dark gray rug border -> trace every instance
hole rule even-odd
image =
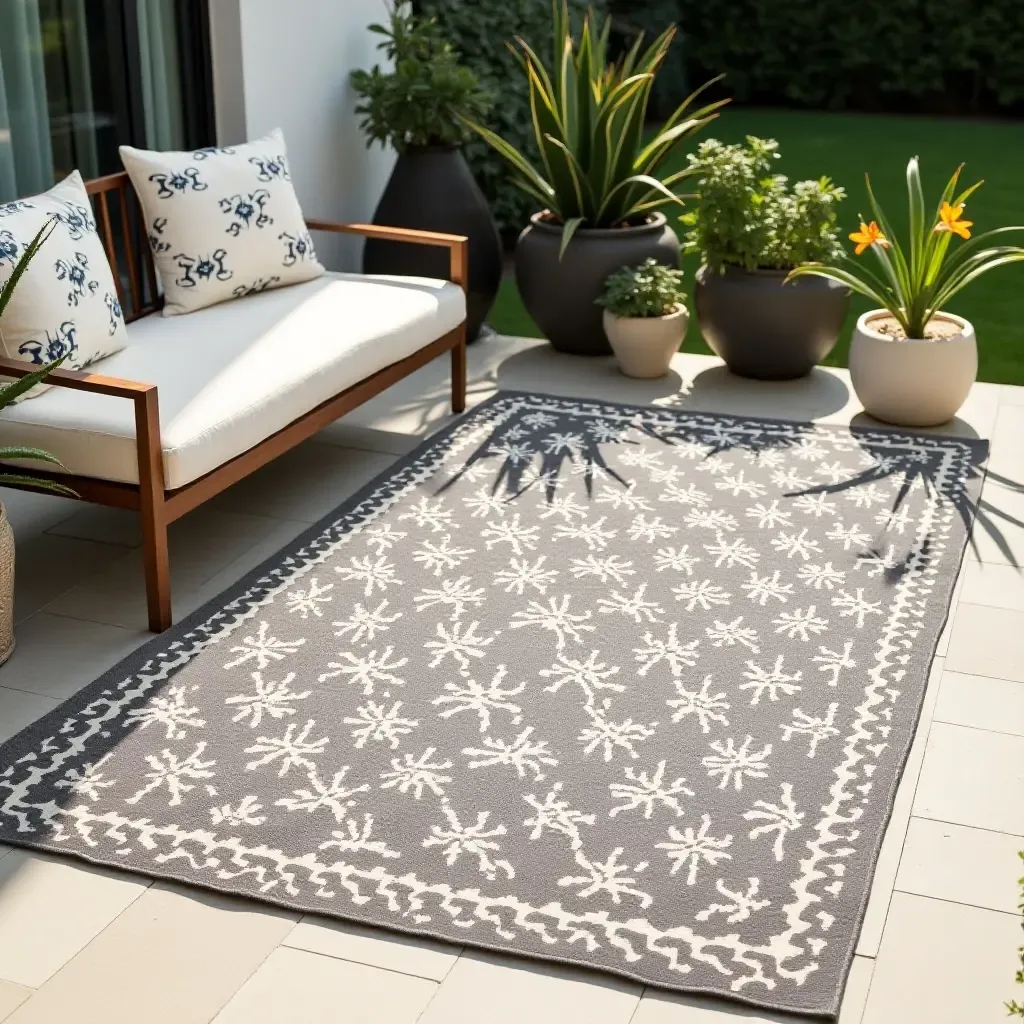
[[[125,675],[136,674],[146,662],[205,623],[214,614],[250,592],[253,602],[281,583],[276,579],[261,588],[258,583],[286,557],[293,557],[405,468],[447,441],[452,434],[471,418],[508,398],[547,399],[644,413],[663,412],[742,424],[753,423],[784,427],[803,426],[830,434],[868,435],[881,433],[910,438],[927,438],[939,445],[958,444],[970,448],[977,473],[964,484],[971,507],[957,561],[957,575],[962,565],[985,476],[983,465],[989,449],[989,441],[890,427],[884,424],[851,426],[777,417],[759,417],[620,402],[582,396],[500,389],[427,437],[314,524],[306,529],[230,586],[163,633],[156,636],[40,718],[0,744],[0,769],[4,768],[14,746],[25,747],[25,740],[40,741],[67,717],[66,705],[84,706]],[[793,1008],[771,999],[750,997],[739,993],[727,997],[701,985],[661,986],[627,970],[593,966],[565,956],[536,954],[489,942],[467,941],[460,945],[543,963],[557,963],[598,974],[614,975],[656,990],[710,998],[720,1002],[723,1010],[734,1004],[810,1019],[837,1019],[864,922],[881,848],[891,820],[895,799],[920,722],[936,652],[949,617],[956,580],[955,576],[938,633],[927,660],[928,667],[912,730],[886,798],[885,824],[870,851],[871,861],[867,885],[857,910],[858,924],[850,938],[835,1002],[826,1013]],[[268,905],[290,911],[452,944],[450,936],[424,928],[408,928],[400,924],[374,925],[342,913],[328,913],[299,899],[286,900],[247,893],[170,872],[158,875],[136,869],[112,857],[92,856],[44,839],[2,835],[2,843],[15,847],[51,852],[159,881],[168,880],[189,888]]]

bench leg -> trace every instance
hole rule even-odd
[[[457,329],[459,335],[457,344],[451,349],[451,378],[452,396],[451,401],[453,413],[461,413],[465,410],[467,390],[467,372],[466,331],[465,322]]]
[[[142,509],[143,554],[146,586],[149,626],[150,632],[159,633],[168,629],[172,623],[167,524],[157,515],[158,509]]]
[[[168,542],[162,454],[157,396],[155,387],[139,394],[136,398],[135,413],[139,479],[139,507],[143,540],[143,552],[148,611],[149,629],[155,633],[163,632],[171,626],[172,620]]]

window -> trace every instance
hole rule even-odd
[[[190,149],[214,143],[207,3],[202,0],[0,0],[0,202],[44,190],[77,167],[86,179],[122,169],[116,148],[123,143],[158,149]]]

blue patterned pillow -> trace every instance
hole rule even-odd
[[[279,129],[262,139],[230,148],[210,148],[189,152],[158,153],[121,146],[120,154],[142,204],[155,264],[165,296],[164,316],[194,311],[226,300],[315,278],[325,272],[318,260],[290,179],[284,140]]]
[[[10,277],[23,251],[50,218],[59,221],[20,281],[0,320],[0,339],[4,356],[42,365],[65,355],[64,367],[79,369],[126,347],[127,337],[115,283],[80,174],[76,171],[46,193],[0,205],[0,286]],[[47,389],[43,385],[28,393],[32,398]]]

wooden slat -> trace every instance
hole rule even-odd
[[[312,230],[351,234],[380,239],[451,248],[456,247],[468,241],[466,236],[406,228],[356,223],[341,223],[318,220],[306,220],[307,227]]]
[[[121,220],[121,232],[125,248],[125,258],[127,266],[132,303],[131,312],[136,316],[141,312],[142,300],[134,246],[132,240],[132,227],[129,218],[129,209],[127,198],[129,185],[118,189],[119,205]]]
[[[323,403],[250,449],[208,474],[175,491],[168,492],[165,506],[168,522],[173,521],[315,434],[342,416],[447,351],[456,349],[464,340],[464,324],[424,348],[374,374]]]
[[[110,216],[107,192],[105,191],[97,194],[100,211],[101,238],[107,255],[119,300],[122,309],[126,308],[126,301],[118,267],[114,237]]]

